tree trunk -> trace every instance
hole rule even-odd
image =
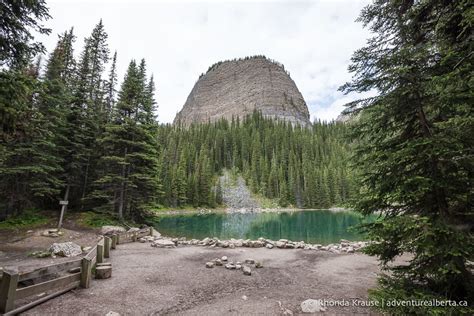
[[[89,169],[90,161],[91,157],[90,154],[89,154],[86,166],[86,169],[85,173],[83,186],[82,190],[81,201],[81,210],[83,210],[84,204],[83,205],[83,200],[85,197],[87,185]]]
[[[123,218],[123,212],[125,193],[125,184],[126,168],[125,161],[128,149],[126,148],[125,147],[124,154],[124,163],[122,166],[122,173],[121,171],[122,181],[120,189],[119,198],[118,214],[120,219],[122,220]]]

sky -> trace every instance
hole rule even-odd
[[[112,53],[116,50],[119,80],[121,80],[131,59],[139,60],[145,58],[149,74],[154,74],[158,107],[158,120],[165,123],[172,122],[177,112],[181,109],[200,74],[206,72],[209,66],[218,61],[254,55],[263,55],[283,63],[305,99],[312,119],[331,120],[336,118],[344,108],[344,104],[361,97],[355,94],[344,95],[336,90],[352,77],[347,70],[353,51],[365,45],[369,32],[355,21],[363,7],[368,4],[370,0],[262,0],[258,1],[236,0],[232,1],[220,0],[197,1],[189,0],[160,1],[91,0],[48,0],[47,4],[52,18],[43,24],[52,29],[51,35],[39,37],[50,53],[57,42],[57,35],[72,27],[76,36],[75,54],[79,56],[85,37],[89,36],[94,26],[102,19],[109,38],[109,47]]]

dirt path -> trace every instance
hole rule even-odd
[[[62,258],[58,257],[54,259],[50,258],[36,258],[29,256],[31,252],[48,249],[52,243],[58,243],[71,241],[83,247],[95,245],[99,236],[97,230],[80,227],[75,227],[75,225],[67,225],[62,231],[64,235],[54,238],[42,236],[41,234],[47,227],[47,226],[30,230],[25,229],[20,231],[4,231],[0,232],[0,267],[10,267],[8,266],[18,267],[20,271],[43,265],[58,263],[61,261],[70,260],[70,258]]]
[[[213,249],[191,246],[172,249],[159,249],[150,247],[150,244],[131,243],[121,245],[112,253],[113,275],[109,280],[93,280],[90,289],[78,289],[49,301],[29,311],[24,315],[104,315],[111,311],[126,315],[157,315],[168,314],[191,315],[275,315],[282,314],[287,309],[296,314],[301,313],[300,305],[305,299],[347,300],[367,298],[367,289],[375,285],[375,275],[379,270],[375,259],[361,254],[336,255],[331,253],[314,251],[255,248]],[[205,268],[205,262],[224,255],[235,261],[243,261],[248,258],[262,261],[265,268],[259,269],[252,268],[252,276],[244,276],[241,271],[227,270],[223,267]],[[363,307],[350,306],[346,307],[328,307],[326,314],[365,314],[373,311]]]

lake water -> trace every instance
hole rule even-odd
[[[155,228],[164,235],[174,237],[182,237],[200,239],[207,237],[217,237],[222,240],[233,238],[238,239],[255,239],[262,237],[274,240],[283,239],[313,243],[327,244],[337,242],[341,239],[354,240],[364,240],[363,236],[350,228],[362,222],[368,220],[353,212],[334,212],[327,210],[310,210],[306,211],[272,213],[248,213],[244,214],[236,213],[230,214],[218,213],[199,215],[177,215],[160,217],[154,224]]]

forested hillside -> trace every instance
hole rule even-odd
[[[344,139],[345,125],[338,123],[326,123],[316,122],[310,127],[304,128],[280,121],[265,118],[256,112],[241,122],[237,119],[230,122],[225,120],[209,124],[194,124],[188,128],[166,125],[159,128],[159,141],[163,150],[161,176],[164,186],[164,197],[163,204],[172,206],[195,205],[213,206],[219,202],[220,189],[217,185],[213,191],[215,176],[224,168],[243,175],[247,183],[254,192],[269,198],[276,199],[281,206],[294,206],[310,208],[323,208],[341,204],[348,200],[353,191],[351,176],[347,164],[348,146]]]
[[[316,123],[306,129],[264,118],[257,112],[243,120],[224,121],[187,127],[157,123],[154,80],[147,72],[145,60],[131,61],[119,89],[116,69],[117,53],[111,55],[104,26],[101,20],[86,39],[77,59],[74,50],[76,38],[72,29],[60,35],[55,49],[43,61],[35,48],[5,59],[4,68],[0,74],[2,121],[0,151],[0,202],[2,217],[18,214],[29,208],[56,209],[60,200],[69,200],[69,209],[78,210],[100,209],[115,213],[120,217],[133,216],[148,208],[167,207],[215,207],[222,202],[217,178],[224,168],[242,174],[254,192],[276,200],[281,206],[326,207],[343,204],[351,196],[351,177],[346,165],[347,146],[343,139],[344,125],[333,123]]]

